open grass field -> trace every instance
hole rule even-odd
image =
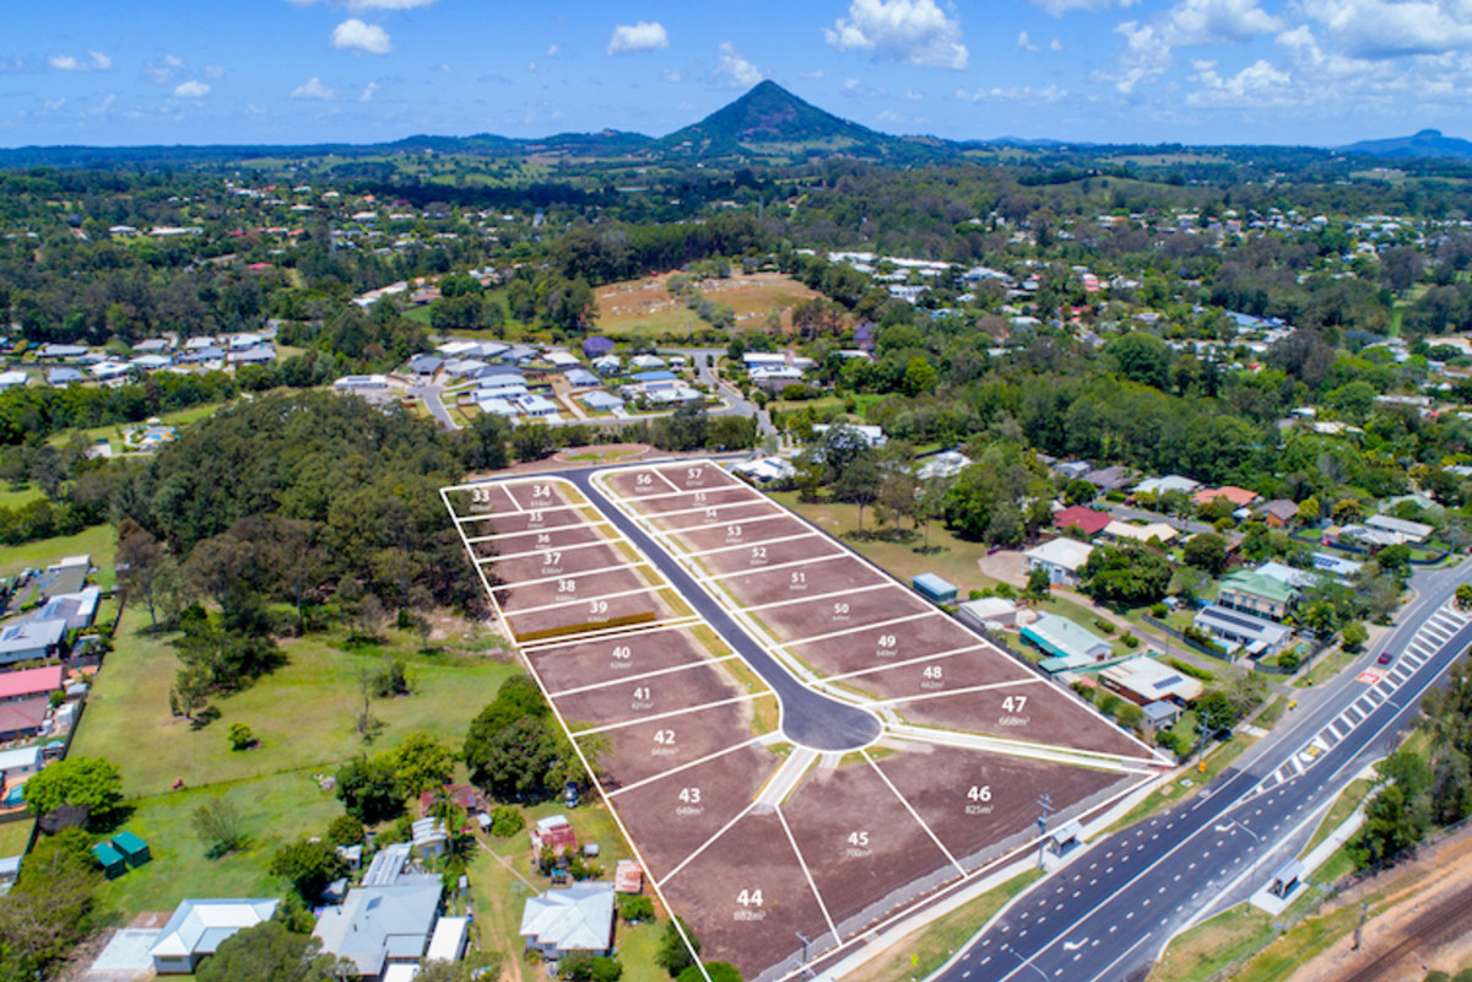
[[[995,587],[999,582],[981,571],[979,563],[986,554],[986,545],[960,540],[937,523],[932,525],[929,535],[930,552],[915,551],[924,545],[924,533],[918,533],[913,541],[903,542],[863,538],[851,538],[847,535],[858,528],[858,510],[856,505],[829,502],[814,504],[799,502],[797,492],[776,492],[770,496],[831,535],[842,538],[847,545],[891,574],[906,582],[919,573],[934,572],[958,587],[962,599],[971,591]],[[864,528],[871,531],[876,525],[872,509],[865,509]]]
[[[18,487],[5,486],[0,488],[0,508],[17,508],[44,497],[44,493],[38,488],[31,484],[24,484]]]
[[[492,699],[500,682],[521,669],[485,638],[455,638],[444,654],[419,654],[417,639],[393,632],[384,646],[348,649],[337,636],[314,636],[282,644],[288,663],[247,690],[215,701],[222,718],[199,730],[169,714],[168,695],[178,663],[168,637],[147,632],[148,615],[140,606],[126,611],[114,649],[98,679],[72,749],[72,754],[108,757],[120,766],[127,796],[148,796],[166,792],[177,777],[194,787],[312,768],[330,771],[364,747],[353,726],[360,705],[359,673],[377,666],[387,654],[404,657],[414,694],[398,699],[374,700],[373,711],[386,725],[374,748],[390,747],[409,731],[423,730],[458,743],[471,719]],[[247,723],[262,743],[246,753],[230,751],[226,735],[230,723]]]
[[[24,850],[30,835],[34,823],[28,819],[0,824],[0,857],[7,857],[19,854]]]
[[[123,826],[147,840],[153,861],[103,885],[98,900],[104,919],[121,923],[144,911],[167,911],[187,896],[278,896],[286,886],[266,871],[271,856],[278,847],[301,836],[320,835],[342,809],[332,793],[321,791],[312,780],[309,768],[196,789],[164,793],[130,802],[134,810]],[[194,810],[213,797],[222,797],[236,807],[249,840],[243,849],[218,859],[210,859],[191,822]],[[116,754],[125,775],[129,774],[132,754]],[[223,730],[214,736],[223,744]]]
[[[123,432],[143,424],[139,423],[117,423],[88,428],[63,430],[47,438],[47,443],[53,446],[63,446],[79,436],[89,444],[104,440],[108,441],[114,453],[122,453],[124,449]],[[158,417],[162,424],[182,427],[209,417],[222,407],[223,403],[208,403],[162,414]]]
[[[91,555],[93,563],[99,570],[96,580],[106,589],[114,582],[113,562],[116,548],[115,531],[111,525],[97,525],[70,536],[61,536],[10,546],[0,547],[0,577],[12,576],[26,568],[41,568],[66,556],[86,553]]]
[[[656,337],[669,333],[688,333],[709,327],[682,300],[671,295],[665,286],[669,273],[602,286],[596,290],[598,309],[597,328],[614,337]],[[786,275],[777,273],[757,273],[752,275],[736,274],[727,279],[701,281],[696,289],[710,300],[731,307],[736,315],[736,330],[762,329],[773,312],[778,313],[784,328],[791,328],[791,308],[801,302],[819,296],[816,292]]]

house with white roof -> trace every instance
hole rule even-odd
[[[1081,571],[1093,550],[1093,546],[1073,539],[1060,537],[1041,544],[1025,553],[1029,570],[1042,569],[1047,572],[1051,583],[1073,586],[1079,582]]]
[[[10,371],[0,372],[0,391],[4,391],[11,388],[22,387],[27,384],[28,376],[25,372],[17,370],[8,370]]]
[[[253,927],[271,918],[280,902],[275,899],[187,899],[181,901],[149,950],[155,972],[159,974],[193,974],[204,957],[215,953],[221,943],[242,929]]]
[[[606,882],[581,882],[567,888],[548,892],[527,899],[519,931],[528,949],[537,951],[545,960],[558,960],[575,952],[604,956],[611,950],[614,924],[614,885]]]

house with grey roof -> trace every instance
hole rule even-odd
[[[188,899],[181,901],[149,950],[155,972],[162,974],[192,974],[203,958],[215,953],[221,943],[242,929],[255,926],[271,918],[279,902],[275,899]]]
[[[62,619],[33,619],[0,627],[0,665],[50,658],[61,654],[67,630],[67,622]]]
[[[606,882],[581,882],[565,889],[553,890],[527,899],[519,931],[528,949],[537,951],[545,960],[556,960],[574,953],[605,955],[612,949],[614,920],[614,885]]]
[[[381,980],[395,965],[416,965],[421,962],[438,918],[443,888],[440,877],[432,874],[399,874],[391,884],[360,887],[350,890],[342,906],[328,907],[312,932],[320,941],[325,952],[350,961],[355,967],[357,979]]]

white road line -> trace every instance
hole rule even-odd
[[[883,782],[900,802],[915,821],[948,860],[963,877],[967,875],[965,870],[903,795],[878,766],[871,756],[864,749],[859,752]]]
[[[586,596],[556,603],[513,611],[507,611],[503,613],[503,617],[510,618],[569,606],[580,603],[591,603],[602,600],[606,600],[661,591],[670,588],[668,584],[660,585],[596,596]]]
[[[758,693],[745,693],[739,696],[653,714],[644,715],[637,718],[576,731],[576,736],[580,737],[618,730],[651,722],[655,722],[734,704],[748,702],[775,695],[771,690]]]
[[[657,476],[669,487],[676,492],[683,490],[671,480],[668,477],[661,469],[654,468],[649,469]]]
[[[751,746],[768,738],[764,735],[758,735],[731,746],[669,769],[612,790],[605,793],[606,798],[611,799],[684,771],[711,761],[725,755]]]
[[[911,615],[852,628],[845,629],[807,638],[782,642],[778,646],[789,649],[795,646],[804,645],[864,631],[881,628],[934,616],[946,616],[938,611],[927,611],[927,612]]]
[[[978,644],[898,661],[885,663],[872,667],[823,677],[823,682],[832,682],[926,662],[938,661],[979,650],[989,650],[988,645]]]
[[[663,877],[656,881],[656,886],[661,888],[723,835],[732,827],[749,813],[757,805],[754,800],[723,826],[688,856],[673,868]]]
[[[548,697],[555,699],[611,687],[622,684],[636,682],[706,666],[712,666],[736,658],[740,658],[739,654],[733,653],[719,658],[705,659],[631,675],[608,679],[604,681],[580,686],[551,693]]]
[[[580,578],[620,571],[650,565],[647,560],[642,559],[635,561],[607,567],[569,572],[565,572],[528,580],[523,580],[512,583],[498,583],[494,589],[505,591],[523,587],[564,580],[576,582]],[[491,563],[495,559],[485,561]]]
[[[597,519],[599,520],[542,528],[533,528],[524,530],[469,537],[465,540],[467,544],[475,544],[502,539],[575,530],[586,528],[594,528],[611,525],[608,519]],[[619,540],[601,540],[605,542],[612,541],[621,541],[621,536]],[[565,546],[561,548],[571,548],[571,546]]]
[[[641,625],[635,628],[623,627],[614,627],[518,643],[518,647],[524,652],[540,652],[553,648],[585,644],[603,640],[616,640],[669,630],[680,630],[704,624],[698,616],[690,615]]]
[[[681,552],[677,555],[672,554],[676,558],[683,558],[692,559],[707,555],[733,551],[758,545],[773,545],[785,542],[817,537],[821,534],[813,531],[799,534],[781,537],[775,539],[751,541],[734,545],[714,548],[692,552]]]
[[[841,944],[842,940],[830,915],[826,904],[819,890],[805,861],[782,811],[779,804],[774,806],[774,810],[785,833],[793,852],[796,857],[816,901],[833,936],[835,944]]]
[[[960,688],[947,691],[940,691],[876,701],[871,704],[877,706],[895,705],[944,697],[1003,688],[1010,688],[1043,682],[1043,678],[1033,678],[1013,681],[993,683]]]
[[[903,588],[891,581],[859,587],[852,587],[830,592],[765,603],[753,606],[736,608],[745,613],[751,613],[803,603],[814,603],[839,597],[846,597],[881,590]]]

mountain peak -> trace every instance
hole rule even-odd
[[[668,135],[659,142],[671,149],[687,151],[696,155],[727,155],[778,149],[788,152],[882,152],[881,148],[897,139],[831,114],[809,103],[768,78],[760,82],[736,99],[699,122]]]
[[[1438,129],[1426,128],[1410,136],[1364,141],[1342,148],[1348,152],[1390,158],[1472,158],[1472,142],[1456,137],[1447,137]]]

